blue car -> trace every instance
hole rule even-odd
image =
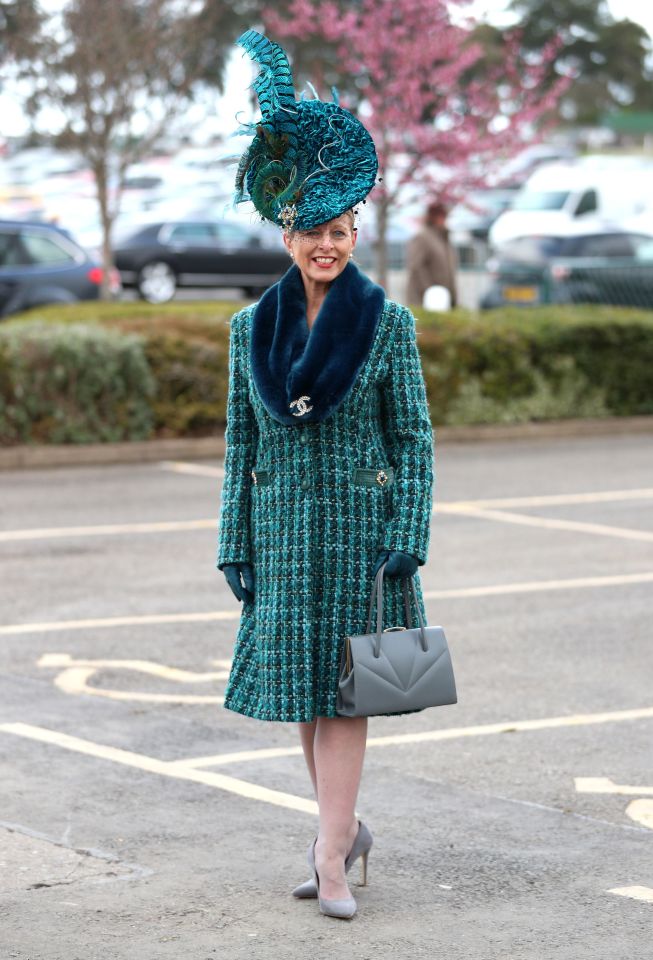
[[[37,222],[0,220],[0,318],[35,307],[56,303],[72,303],[77,301],[98,299],[103,273],[101,266],[86,253],[73,239],[68,232],[53,225]],[[114,295],[121,289],[118,271],[112,271],[110,286]]]

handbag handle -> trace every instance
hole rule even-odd
[[[374,600],[378,593],[379,581],[378,572],[372,585],[370,597],[366,633],[370,635],[372,628],[372,617]],[[410,602],[405,578],[402,578],[402,591],[404,602],[404,606],[406,621],[406,626],[409,627],[411,622]],[[377,630],[382,630],[382,616],[383,604],[381,595],[381,603],[377,605],[377,615],[379,610],[381,611],[381,618],[377,617]],[[387,560],[381,565],[384,569],[387,562]]]
[[[403,597],[406,622],[406,626],[409,627],[411,622],[410,600],[407,587],[406,578],[402,578],[402,593]],[[377,578],[375,578],[372,587],[368,612],[367,634],[371,633],[372,625],[372,614],[375,596],[378,594],[378,589]],[[377,606],[381,611],[381,618],[383,609],[382,596],[381,601]],[[377,621],[377,630],[380,624]],[[385,561],[384,565],[389,561]],[[380,625],[382,629],[382,621]]]
[[[377,659],[380,655],[382,634],[383,602],[383,579],[387,560],[380,567],[376,575],[372,588],[368,613],[367,634],[371,633],[373,607],[375,596],[377,603],[377,613],[376,634],[374,646],[374,655]],[[429,647],[423,619],[418,601],[413,577],[401,577],[406,617],[406,628],[411,630],[410,604],[408,590],[408,580],[411,588],[419,623],[421,648],[425,653]]]

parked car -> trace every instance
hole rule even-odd
[[[154,222],[137,227],[114,244],[113,255],[124,286],[136,288],[143,299],[153,303],[169,302],[179,287],[241,287],[247,296],[256,296],[279,278],[290,266],[288,255],[282,246],[280,238],[275,246],[267,245],[259,232],[229,221],[197,220],[172,222]]]
[[[66,231],[51,225],[33,222],[0,220],[0,318],[23,310],[54,303],[70,303],[82,300],[93,300],[98,298],[103,275],[102,267],[86,253]],[[121,288],[118,271],[112,271],[111,290],[117,294]]]
[[[457,245],[467,244],[474,240],[487,240],[490,228],[499,215],[509,208],[517,194],[516,190],[501,188],[488,188],[474,191],[462,202],[456,204],[450,212],[447,220],[447,224],[452,241]]]
[[[546,164],[572,161],[577,155],[577,151],[572,145],[568,144],[539,143],[526,147],[515,156],[500,167],[498,173],[490,178],[489,182],[498,187],[513,189],[521,187],[538,168]]]
[[[649,204],[650,184],[653,173],[653,164],[633,163],[624,158],[621,164],[591,164],[587,162],[548,164],[538,169],[515,195],[511,206],[496,219],[489,230],[489,240],[494,249],[507,242],[525,235],[541,233],[574,234],[577,226],[582,225],[588,233],[599,225],[625,229],[624,220],[644,211]]]
[[[482,299],[481,308],[486,309],[506,305],[531,306],[544,303],[598,303],[630,306],[653,307],[653,236],[623,231],[612,231],[600,233],[579,233],[574,236],[540,235],[524,236],[502,245],[487,265],[493,283]]]
[[[407,246],[414,232],[401,223],[393,222],[387,227],[386,244],[387,267],[391,270],[401,270],[405,268],[405,259]],[[354,254],[355,261],[364,271],[375,270],[377,264],[378,246],[375,225],[366,222],[361,230],[359,226],[359,235]]]

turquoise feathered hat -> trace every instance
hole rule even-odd
[[[286,54],[280,46],[254,30],[248,30],[237,41],[262,68],[252,85],[257,94],[262,116],[258,122],[247,127],[247,131],[256,134],[240,160],[236,180],[236,203],[250,199],[262,217],[282,227],[304,230],[333,219],[364,200],[376,182],[378,161],[372,138],[359,120],[337,103],[313,99],[296,100],[291,69]]]

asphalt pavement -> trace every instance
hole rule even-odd
[[[373,718],[358,811],[375,835],[367,887],[352,886],[360,911],[350,923],[323,917],[314,901],[296,902],[289,891],[308,875],[304,853],[317,828],[316,812],[293,724],[261,723],[226,711],[220,704],[240,608],[214,564],[221,469],[219,461],[167,462],[0,473],[0,773],[0,957],[4,960],[277,960],[406,960],[421,956],[451,960],[650,960],[653,919],[653,441],[649,435],[436,445],[436,499],[429,564],[420,570],[430,623],[442,623],[450,642],[460,703],[406,717]]]

